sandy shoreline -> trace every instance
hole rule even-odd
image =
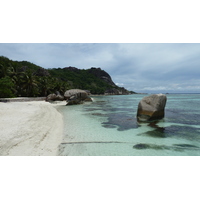
[[[57,111],[56,106],[61,104],[51,104],[44,101],[31,101],[29,102],[12,102],[4,103],[0,102],[0,155],[3,156],[54,156],[58,154],[58,147],[62,140],[63,134],[63,118],[61,114]]]

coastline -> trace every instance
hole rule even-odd
[[[0,141],[0,156],[54,156],[58,155],[58,147],[62,141],[64,125],[63,121],[63,117],[61,113],[55,108],[60,105],[64,105],[63,102],[56,104],[51,104],[47,102],[43,101],[29,101],[27,102],[10,102],[4,103],[0,102]]]

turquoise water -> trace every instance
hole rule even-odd
[[[93,96],[94,102],[80,105],[70,106],[62,106],[58,109],[63,113],[65,125],[63,141],[60,146],[59,151],[59,155],[70,156],[200,156],[200,94],[171,94],[167,95],[167,102],[165,110],[165,118],[156,123],[138,123],[136,118],[138,102],[146,95],[136,94],[137,95],[113,96]]]

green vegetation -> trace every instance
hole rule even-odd
[[[77,88],[85,90],[89,90],[92,94],[104,94],[105,90],[112,87],[112,86],[105,82],[99,78],[88,72],[88,70],[79,70],[75,68],[75,70],[74,71],[70,70],[67,68],[62,69],[60,68],[57,69],[53,68],[55,69],[50,69],[48,70],[51,75],[51,76],[58,77],[62,80],[66,82],[70,85],[70,88]]]
[[[108,83],[100,79],[100,78],[89,72],[89,70],[82,70],[72,67],[60,69],[62,68],[45,69],[32,63],[25,61],[13,61],[3,56],[0,56],[0,97],[21,97],[19,96],[28,97],[37,97],[46,96],[51,93],[58,91],[62,94],[67,90],[77,88],[85,90],[89,90],[93,94],[104,94],[107,89],[113,89],[111,88],[120,89],[124,89]]]
[[[13,83],[11,78],[7,76],[6,76],[0,79],[0,98],[7,97],[14,97],[14,91],[13,93],[14,84],[15,83]]]
[[[52,76],[49,75],[48,70],[46,70],[41,67],[29,62],[25,61],[20,62],[16,61],[13,61],[5,57],[1,56],[0,57],[0,97],[21,97],[19,96],[28,97],[36,97],[47,96],[47,95],[56,91],[60,91],[62,93],[67,89],[69,89],[69,85],[68,83],[63,81],[56,77]]]

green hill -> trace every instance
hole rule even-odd
[[[14,61],[7,58],[3,56],[0,56],[0,98],[9,97],[21,97],[19,96],[28,97],[37,97],[46,96],[51,93],[58,91],[62,94],[67,90],[77,88],[85,90],[89,90],[93,94],[129,94],[130,92],[123,88],[116,86],[112,80],[109,74],[103,70],[99,68],[83,69],[78,69],[74,67],[58,68],[49,69],[45,69],[30,62],[26,61]]]

